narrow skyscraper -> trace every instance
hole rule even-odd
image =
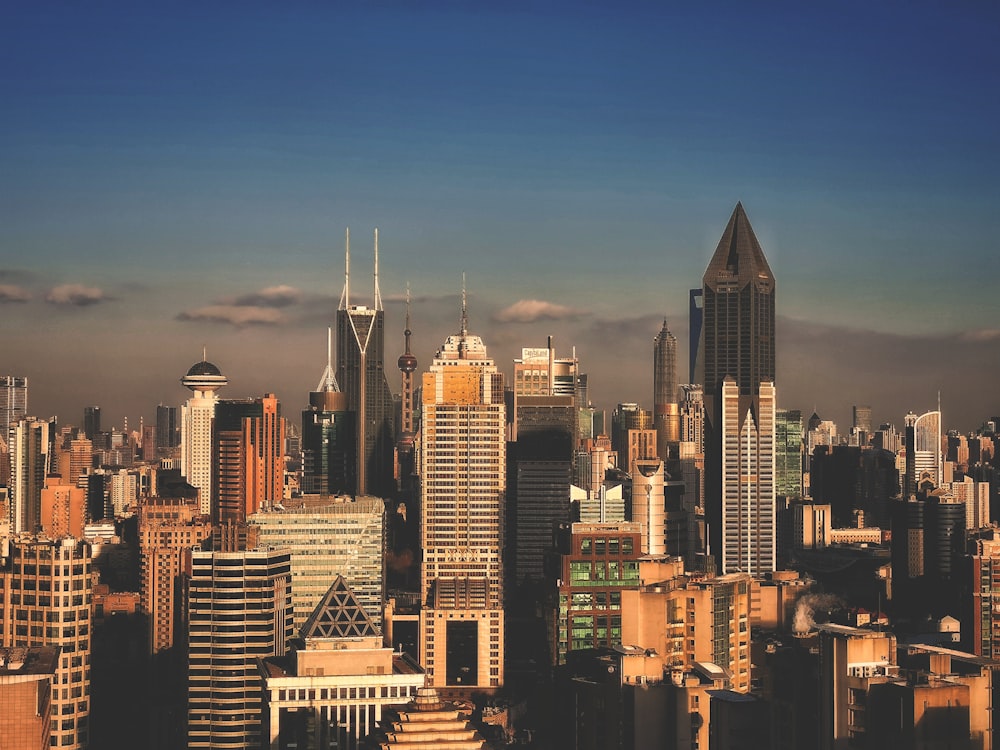
[[[192,397],[182,406],[181,427],[181,474],[189,484],[199,489],[199,510],[202,515],[210,515],[212,511],[212,453],[213,423],[218,399],[216,391],[228,384],[228,380],[215,365],[205,360],[203,355],[203,360],[193,365],[181,380],[182,384],[193,392]]]
[[[428,686],[495,690],[504,684],[504,629],[502,552],[505,509],[505,402],[502,376],[480,338],[468,333],[464,289],[460,332],[447,338],[422,380],[421,539],[424,555],[421,571],[420,660],[427,671]]]
[[[737,204],[703,278],[703,321],[700,357],[706,414],[705,427],[706,455],[706,518],[712,550],[723,574],[740,571],[759,576],[775,569],[775,280],[741,203]]]
[[[657,455],[664,461],[676,457],[677,447],[680,437],[680,421],[677,397],[676,357],[677,339],[669,330],[665,319],[662,328],[654,339],[653,356],[654,365],[653,380],[654,425],[657,435]]]
[[[337,380],[347,397],[348,408],[356,413],[358,457],[357,493],[388,497],[394,490],[393,465],[393,400],[384,369],[384,314],[378,281],[378,233],[375,229],[373,307],[350,304],[350,269],[349,232],[346,239],[345,262],[345,282],[337,314]]]

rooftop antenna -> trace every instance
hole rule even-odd
[[[406,302],[405,325],[404,333],[406,353],[410,354],[410,338],[411,334],[410,325],[410,304],[411,300],[410,293],[410,283],[406,282]]]
[[[463,337],[467,335],[467,305],[466,282],[466,275],[463,270],[462,279],[462,296],[461,319],[461,333]]]
[[[340,302],[339,309],[347,309],[349,306],[349,268],[350,264],[349,241],[349,227],[345,229],[345,282]]]
[[[374,233],[374,309],[378,311],[382,310],[382,303],[378,281],[378,230],[376,226]]]
[[[203,360],[201,361],[206,361],[207,363],[207,347],[203,345]]]
[[[326,367],[316,388],[316,392],[340,392],[339,385],[336,380],[332,364],[332,328],[328,327],[327,355],[327,362]]]

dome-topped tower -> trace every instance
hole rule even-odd
[[[213,392],[227,385],[229,379],[224,376],[216,365],[203,359],[191,366],[185,376],[181,378],[181,384],[195,392]]]

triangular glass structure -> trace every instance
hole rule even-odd
[[[380,632],[360,604],[342,576],[338,575],[302,627],[301,634],[304,639],[329,638],[349,638],[379,636]]]

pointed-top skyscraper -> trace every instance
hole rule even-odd
[[[654,389],[654,425],[657,435],[657,454],[664,461],[676,456],[676,444],[680,438],[680,418],[677,397],[676,355],[677,343],[676,337],[669,331],[666,318],[654,341],[654,371],[653,375]]]
[[[358,453],[357,493],[388,497],[394,493],[393,460],[393,408],[392,395],[384,370],[384,314],[378,281],[378,233],[376,228],[374,238],[373,306],[350,304],[350,269],[349,231],[346,239],[345,262],[345,282],[337,314],[337,380],[347,397],[348,408],[356,413]]]
[[[775,485],[774,481],[775,419],[775,280],[741,203],[737,203],[703,278],[702,378],[706,413],[706,514],[712,551],[716,556],[722,573],[741,571],[759,575],[775,568]]]

